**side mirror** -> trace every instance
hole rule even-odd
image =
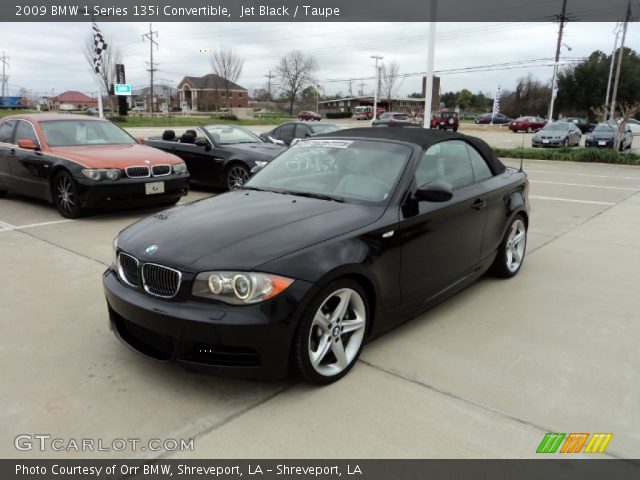
[[[295,138],[291,141],[290,146],[293,146],[300,142],[300,139],[299,138]]]
[[[18,146],[23,149],[34,150],[38,149],[37,145],[30,139],[21,139],[23,140],[18,140]]]
[[[141,145],[145,144],[144,143],[144,138],[142,137],[137,137],[136,139],[136,143],[140,144]]]
[[[415,197],[416,198],[421,201],[438,202],[448,202],[453,196],[453,191],[451,185],[445,182],[433,182],[420,186],[416,192]]]

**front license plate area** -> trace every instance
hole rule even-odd
[[[598,144],[600,146],[604,146],[606,145],[606,141],[599,141]]]
[[[165,187],[164,182],[151,182],[145,184],[145,191],[146,195],[160,194],[165,192]]]

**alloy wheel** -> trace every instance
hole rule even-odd
[[[249,173],[245,167],[237,165],[232,167],[229,171],[227,175],[227,182],[229,190],[243,185],[249,178]]]
[[[309,332],[308,345],[308,354],[310,362],[315,371],[324,376],[334,376],[339,374],[349,367],[358,356],[365,332],[366,322],[366,309],[364,301],[358,292],[350,288],[343,288],[331,293],[322,303],[315,315]]]
[[[506,244],[506,265],[508,270],[513,273],[517,271],[520,267],[524,258],[524,254],[526,245],[526,228],[522,219],[518,219],[512,224]]]
[[[60,175],[57,180],[55,190],[55,194],[57,199],[57,203],[63,215],[68,216],[72,216],[76,208],[77,196],[71,179],[66,175]]]

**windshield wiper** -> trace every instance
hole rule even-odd
[[[279,193],[297,196],[312,198],[320,199],[322,200],[333,201],[341,203],[345,203],[345,200],[342,198],[329,195],[325,194],[309,192],[287,191],[280,191]]]

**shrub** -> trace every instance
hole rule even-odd
[[[496,155],[500,157],[533,159],[566,161],[587,162],[633,165],[640,165],[640,155],[635,153],[619,153],[611,149],[581,148],[572,149],[568,148],[553,149],[537,148],[515,148],[511,149],[499,148],[494,148]]]
[[[353,115],[349,112],[327,112],[325,116],[328,119],[350,118]]]

